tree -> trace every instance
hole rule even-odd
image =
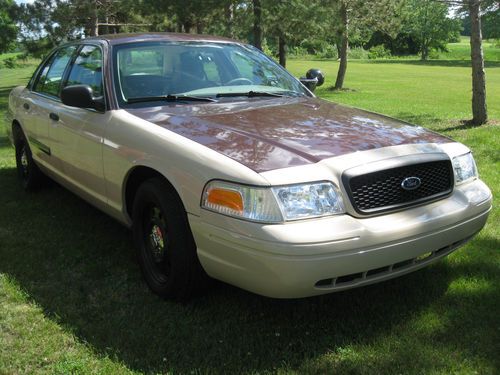
[[[20,37],[28,53],[39,57],[56,45],[68,40],[107,33],[131,31],[149,29],[150,25],[141,18],[137,10],[139,3],[132,0],[37,0],[20,5],[17,20],[21,27]]]
[[[155,12],[166,15],[173,19],[176,25],[175,29],[177,32],[192,33],[205,33],[205,28],[209,25],[209,21],[213,20],[211,16],[219,12],[218,17],[222,20],[226,17],[225,10],[231,10],[232,0],[192,0],[188,1],[180,0],[144,0],[145,7],[143,7],[146,16],[151,14],[151,9],[155,9]],[[227,28],[227,22],[222,29]]]
[[[378,31],[384,34],[392,35],[396,36],[400,29],[403,16],[402,12],[404,0],[374,0],[370,1],[358,0],[333,0],[332,5],[333,10],[336,17],[333,18],[337,36],[337,43],[340,62],[334,89],[338,90],[343,88],[347,66],[347,57],[350,39],[355,35],[359,36],[367,32],[366,41],[373,32]]]
[[[16,10],[16,6],[13,0],[0,0],[0,53],[8,51],[11,47],[17,36],[18,30],[14,20],[14,15]]]
[[[325,11],[322,1],[318,0],[303,1],[304,0],[267,0],[261,2],[265,11],[266,34],[278,40],[278,54],[280,66],[286,67],[287,52],[289,45],[297,44],[306,39],[318,35],[323,30],[322,26],[326,17],[324,17]]]
[[[486,93],[486,87],[484,65],[484,59],[482,45],[481,18],[480,17],[480,0],[469,0],[467,5],[468,5],[471,22],[471,36],[470,40],[471,50],[472,80],[472,110],[473,114],[472,123],[478,125],[486,123],[488,118],[487,112]]]
[[[341,0],[339,4],[339,15],[341,28],[339,34],[340,43],[338,43],[339,59],[340,61],[335,84],[334,87],[337,90],[342,89],[347,69],[347,56],[349,44],[349,23],[348,6],[346,1]]]
[[[481,17],[481,21],[483,33],[484,38],[491,39],[500,39],[500,2],[496,4],[493,4],[482,11],[485,11]]]
[[[252,0],[253,10],[253,45],[258,49],[262,50],[262,9],[261,0]]]
[[[481,16],[482,34],[484,39],[500,39],[500,3],[488,7],[481,9]],[[463,30],[461,34],[463,35],[470,36],[471,34],[471,23],[468,14],[464,14],[461,19],[462,25]]]
[[[452,19],[448,17],[448,6],[438,1],[432,0],[410,0],[408,3],[408,11],[412,13],[405,30],[419,46],[419,50],[422,60],[427,60],[431,50],[446,50],[447,43],[458,37],[461,28],[460,21],[456,19]]]
[[[435,0],[450,6],[458,7],[458,11],[463,14],[467,14],[470,20],[471,29],[470,30],[471,61],[472,71],[472,110],[473,118],[469,121],[473,125],[481,125],[487,123],[488,119],[486,97],[486,80],[484,68],[484,58],[482,46],[481,13],[487,10],[498,12],[499,5],[497,0]]]

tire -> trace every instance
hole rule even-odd
[[[44,180],[44,176],[32,158],[32,153],[28,143],[21,129],[16,132],[15,146],[16,166],[19,180],[20,180],[25,191],[37,191],[42,185]]]
[[[196,252],[196,246],[188,222],[184,207],[179,197],[170,185],[164,180],[160,178],[153,178],[144,182],[139,188],[134,199],[132,216],[133,222],[133,235],[141,270],[147,284],[152,291],[163,298],[182,300],[187,299],[203,289],[208,279],[199,262]]]

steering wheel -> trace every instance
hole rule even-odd
[[[227,85],[253,85],[253,82],[249,79],[241,77],[230,80],[224,84]]]

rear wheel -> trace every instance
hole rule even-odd
[[[21,130],[18,130],[15,141],[16,164],[19,180],[20,180],[25,191],[33,191],[39,189],[42,184],[44,176],[32,158],[32,154],[28,143],[24,135]]]
[[[164,298],[186,299],[201,288],[206,283],[206,276],[197,258],[196,247],[182,202],[167,182],[159,178],[153,178],[143,183],[137,191],[133,206],[133,229],[134,239],[142,272],[148,285],[153,292]]]

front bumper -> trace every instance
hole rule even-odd
[[[253,223],[226,217],[210,212],[203,212],[201,217],[189,215],[189,219],[198,249],[198,256],[203,267],[210,276],[259,294],[277,298],[296,298],[318,295],[365,285],[399,276],[423,267],[455,250],[483,228],[486,222],[491,206],[491,193],[485,184],[478,180],[457,187],[450,197],[433,203],[390,214],[367,218],[357,218],[347,215],[270,225]]]

